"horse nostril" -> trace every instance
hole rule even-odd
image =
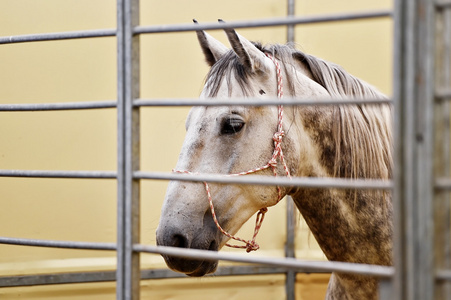
[[[218,247],[216,242],[214,239],[210,244],[208,250],[213,251],[218,251]]]
[[[188,243],[187,238],[180,234],[175,234],[173,237],[173,245],[171,246],[175,247],[184,248],[188,248]]]

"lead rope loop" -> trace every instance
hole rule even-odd
[[[256,217],[256,221],[253,236],[251,240],[246,240],[230,234],[221,227],[218,221],[215,211],[212,199],[210,188],[207,182],[203,182],[205,187],[210,208],[214,222],[221,233],[229,238],[245,244],[246,245],[235,245],[226,243],[225,245],[229,247],[246,249],[246,252],[257,251],[259,248],[256,238],[261,227],[266,213],[269,209],[265,207],[259,210]],[[273,170],[273,174],[277,177],[277,160],[279,157],[287,177],[291,178],[290,173],[285,161],[281,145],[283,137],[285,134],[283,130],[283,105],[278,105],[278,127],[277,132],[275,132],[273,136],[274,146],[274,151],[272,156],[268,163],[262,167],[239,173],[224,175],[229,177],[247,175],[270,168]],[[277,94],[279,99],[283,98],[283,79],[280,66],[278,62],[274,57],[267,53],[264,54],[272,60],[276,67],[277,85]],[[198,173],[195,173],[183,170],[172,170],[176,173],[183,173],[193,175]],[[280,186],[277,186],[278,192],[278,198],[277,203],[282,199],[282,192]]]

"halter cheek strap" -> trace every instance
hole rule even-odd
[[[246,175],[258,172],[270,168],[273,170],[274,176],[277,176],[277,171],[278,157],[281,162],[287,177],[291,178],[290,173],[285,161],[281,145],[284,134],[283,127],[283,105],[278,105],[278,128],[273,137],[274,145],[274,150],[271,158],[266,165],[248,171],[232,174],[223,175],[229,177]],[[241,245],[225,244],[226,246],[234,248],[242,248],[249,252],[258,250],[259,246],[256,241],[257,235],[261,227],[265,214],[268,210],[266,207],[259,210],[257,214],[255,227],[253,236],[251,240],[245,240],[230,234],[221,227],[216,216],[211,194],[210,188],[207,182],[203,182],[205,187],[210,208],[214,222],[221,233],[229,238],[245,244],[246,245]],[[280,66],[277,60],[271,55],[266,53],[266,56],[272,60],[276,67],[277,83],[278,98],[283,98],[283,79]],[[172,170],[176,173],[184,173],[193,175],[198,173],[196,173],[184,170]],[[282,192],[280,186],[277,186],[278,192],[278,196],[277,203],[282,199]]]

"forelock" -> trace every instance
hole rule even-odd
[[[233,76],[238,83],[243,93],[246,95],[249,93],[248,80],[250,73],[240,62],[238,57],[233,50],[230,50],[219,59],[211,68],[207,76],[206,81],[207,97],[216,97],[224,79],[227,81],[228,92],[230,97],[232,90],[232,86],[231,81]]]

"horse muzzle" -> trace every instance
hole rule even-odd
[[[219,244],[217,238],[217,233],[213,231],[203,229],[193,234],[182,232],[184,231],[173,227],[166,227],[157,228],[157,246],[164,246],[181,248],[207,250],[214,251],[218,251]],[[217,269],[218,261],[192,259],[167,255],[162,255],[168,267],[173,270],[179,272],[184,273],[189,276],[195,277],[199,277],[213,272]]]

